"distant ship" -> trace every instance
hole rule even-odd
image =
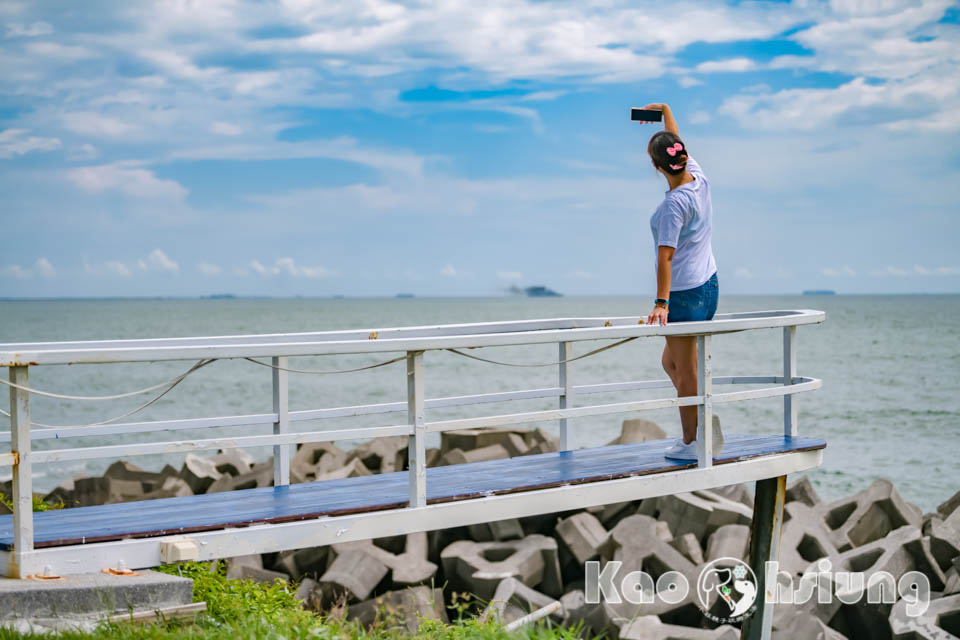
[[[559,297],[563,295],[550,289],[545,286],[537,286],[519,287],[516,285],[512,285],[509,289],[509,293],[516,295],[525,295],[528,297]]]
[[[808,296],[817,296],[834,295],[837,293],[833,290],[821,289],[816,289],[814,290],[804,290],[801,294]]]
[[[406,299],[415,297],[413,293],[397,293],[395,297],[398,298],[402,298]]]

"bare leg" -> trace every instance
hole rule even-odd
[[[690,336],[676,337],[671,336],[666,338],[667,344],[664,353],[663,363],[666,369],[669,360],[671,367],[667,372],[674,384],[678,397],[697,396],[697,350],[695,337]],[[683,443],[688,444],[696,440],[697,434],[697,407],[693,406],[679,407],[683,436]]]

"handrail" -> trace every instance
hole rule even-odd
[[[440,349],[499,346],[674,335],[705,335],[747,330],[821,323],[825,318],[824,312],[811,310],[719,314],[711,321],[674,323],[664,326],[643,324],[647,318],[640,316],[601,318],[575,318],[488,323],[479,323],[290,334],[54,343],[0,343],[0,366],[29,366],[53,364],[93,364],[193,359],[347,354],[417,351]]]
[[[825,313],[814,309],[721,314],[710,321],[675,323],[663,326],[645,324],[646,317],[570,318],[283,334],[93,341],[14,343],[0,344],[0,366],[9,367],[11,396],[10,433],[0,433],[0,442],[10,442],[10,453],[0,453],[0,467],[14,467],[14,558],[11,563],[21,575],[40,561],[33,547],[32,508],[32,465],[77,460],[273,445],[275,486],[290,483],[290,444],[390,436],[408,436],[410,508],[426,507],[425,435],[467,428],[496,427],[552,421],[559,422],[561,450],[572,449],[568,426],[576,418],[686,406],[698,406],[697,467],[702,470],[713,467],[712,430],[703,427],[711,423],[714,404],[782,396],[784,400],[784,436],[798,435],[795,395],[822,387],[820,379],[796,375],[796,331],[798,326],[824,322]],[[269,357],[273,391],[273,411],[256,414],[32,429],[29,399],[34,390],[28,375],[30,367],[39,365],[190,360],[206,363],[217,359]],[[432,398],[424,397],[424,351],[550,343],[559,344],[558,359],[545,365],[558,367],[558,386],[544,388]],[[640,337],[694,335],[698,346],[698,390],[696,395],[622,401],[574,406],[574,399],[591,394],[673,388],[670,380],[642,380],[575,385],[570,376],[572,363]],[[288,377],[302,372],[289,366],[288,357],[403,352],[408,393],[406,401],[290,411]],[[783,375],[712,376],[711,336],[748,330],[775,328],[783,329]],[[32,450],[32,441],[101,435],[244,426],[272,425],[272,432],[196,439]],[[557,397],[559,405],[553,409],[431,421],[427,419],[427,409]],[[400,424],[292,432],[294,421],[408,412]],[[573,357],[572,342],[614,339],[617,343]],[[714,385],[769,385],[762,388],[714,393]]]

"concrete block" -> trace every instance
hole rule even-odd
[[[606,541],[607,531],[595,516],[587,512],[583,511],[562,520],[556,526],[556,534],[573,556],[578,565],[583,565],[586,561],[597,557],[601,546]]]
[[[644,615],[631,620],[623,625],[619,634],[620,640],[738,640],[740,635],[737,629],[728,625],[724,625],[715,629],[703,629],[662,623],[657,615]]]
[[[125,461],[117,461],[110,465],[103,475],[112,479],[139,482],[143,484],[144,491],[149,492],[160,486],[165,478],[164,474],[145,471],[137,466]]]
[[[226,450],[221,450],[215,455],[210,458],[218,472],[234,476],[238,476],[251,471],[255,461],[253,457],[241,449],[230,449]]]
[[[438,588],[432,589],[426,585],[395,591],[389,591],[375,598],[347,606],[347,618],[366,627],[382,624],[388,628],[404,628],[408,634],[415,635],[423,619],[436,620],[444,623],[448,622],[442,590]]]
[[[706,561],[710,562],[723,558],[732,558],[746,561],[749,547],[750,528],[746,525],[733,524],[719,527],[709,538],[706,553]]]
[[[909,602],[903,598],[893,605],[889,619],[892,640],[955,640],[960,637],[960,595],[953,595],[932,601],[924,614],[920,616],[909,616],[907,608]]]
[[[924,535],[929,536],[930,540],[931,551],[941,569],[946,570],[950,568],[952,560],[960,556],[960,531],[938,518],[930,520],[929,526],[924,528]]]
[[[224,476],[216,468],[214,461],[211,458],[203,457],[193,454],[187,454],[181,471],[180,476],[190,487],[194,494],[203,494],[217,480]]]
[[[937,511],[945,521],[947,519],[960,507],[960,490],[952,496],[952,497],[945,501],[937,507]]]
[[[347,453],[330,442],[313,442],[299,445],[291,462],[291,468],[296,469],[298,474],[306,480],[315,480],[317,476],[331,472],[343,466],[347,459]]]
[[[619,521],[635,512],[638,503],[634,501],[623,502],[596,506],[587,508],[586,511],[596,516],[603,526],[608,529],[616,525]]]
[[[658,425],[651,421],[639,418],[623,420],[621,427],[621,434],[616,438],[608,443],[608,445],[638,443],[663,439],[667,437],[666,432]]]
[[[705,560],[702,548],[696,536],[691,533],[687,533],[670,541],[670,545],[682,554],[696,566],[700,566],[704,564]]]
[[[809,507],[816,508],[823,504],[822,500],[815,490],[808,476],[803,475],[787,486],[785,498],[787,503],[794,502],[800,502]]]
[[[308,577],[302,579],[297,588],[295,595],[296,600],[300,602],[302,607],[311,611],[319,611],[322,603],[322,594],[319,583]]]
[[[399,553],[394,553],[379,546],[370,540],[360,541],[331,545],[330,549],[334,558],[339,558],[340,554],[351,552],[362,552],[375,559],[389,570],[392,587],[396,589],[425,584],[435,577],[438,567],[428,559],[428,537],[426,532],[417,532],[403,536],[403,550]]]
[[[347,453],[347,461],[356,458],[360,459],[366,468],[375,473],[388,473],[396,471],[397,452],[407,447],[408,438],[404,436],[392,436],[374,439],[364,443]]]
[[[142,498],[144,494],[142,482],[133,480],[122,480],[105,477],[97,477],[95,478],[82,478],[75,481],[74,501],[80,506],[90,506],[102,504],[111,504],[138,500]]]
[[[471,450],[463,450],[456,448],[449,451],[443,455],[439,464],[441,466],[467,463],[498,459],[510,458],[509,452],[502,444],[493,444],[488,446]]]
[[[142,496],[142,500],[179,497],[194,495],[188,484],[182,479],[178,477],[169,477],[167,476],[160,487]]]
[[[525,431],[518,431],[523,438],[528,448],[528,449],[546,443],[552,443],[556,445],[557,440],[549,435],[549,434],[540,427]]]
[[[368,599],[374,589],[386,575],[389,568],[378,558],[364,550],[347,550],[337,555],[335,559],[319,580],[321,587],[323,602],[331,602],[345,596],[349,601],[360,601]]]
[[[454,580],[479,597],[489,600],[502,580],[512,577],[531,587],[540,587],[540,591],[555,598],[563,593],[558,556],[557,542],[552,538],[534,533],[518,540],[479,543],[467,540],[456,541],[442,550],[441,557],[444,573],[448,580]]]
[[[0,627],[5,620],[107,614],[156,609],[185,605],[192,602],[192,580],[147,570],[139,570],[137,576],[114,576],[101,573],[64,576],[56,581],[22,580],[0,578]]]
[[[943,595],[952,595],[960,593],[960,571],[955,567],[950,567],[945,573],[945,585],[943,591]]]
[[[691,492],[659,497],[656,504],[660,520],[667,523],[674,536],[680,536],[686,533],[694,533],[702,544],[709,535],[719,527],[728,524],[739,524],[750,525],[752,518],[752,509],[741,503],[723,497],[710,491]],[[641,511],[645,507],[641,503]]]
[[[553,604],[556,600],[526,585],[514,578],[506,578],[499,583],[487,607],[481,615],[481,620],[496,618],[506,625],[536,610]],[[564,616],[562,608],[547,616],[557,623],[562,622]]]
[[[662,521],[658,521],[656,527],[656,533],[658,537],[665,542],[670,542],[673,538],[673,536],[668,523]]]
[[[738,502],[746,506],[752,510],[754,506],[754,499],[753,494],[750,488],[747,484],[737,484],[721,487],[711,488],[710,491],[724,498]]]
[[[910,526],[918,528],[922,525],[922,514],[919,509],[903,500],[891,482],[885,479],[879,479],[868,487],[854,496],[831,503],[824,508],[825,521],[832,534],[834,545],[841,552],[879,540],[894,530],[904,526]]]
[[[523,527],[518,519],[507,519],[486,523],[482,523],[468,526],[470,536],[474,541],[481,542],[506,540],[522,538],[524,535]]]
[[[553,453],[559,451],[557,442],[553,440],[543,442],[539,443],[529,448],[525,453],[525,455],[532,455],[548,453]]]
[[[931,540],[929,536],[924,536],[917,540],[911,540],[906,545],[906,549],[912,556],[915,563],[915,568],[926,575],[930,581],[930,586],[933,591],[942,591],[945,585],[945,577],[944,573],[931,550]]]
[[[309,547],[305,548],[280,552],[271,568],[285,573],[293,580],[298,580],[307,575],[315,577],[323,574],[327,567],[329,554],[329,547]]]
[[[243,567],[249,567],[257,569],[263,569],[262,557],[258,554],[239,556],[225,559],[226,570],[225,575],[227,579],[243,579],[241,575]]]
[[[350,477],[358,477],[372,475],[374,472],[367,468],[363,462],[358,458],[352,458],[349,462],[335,469],[325,472],[315,474],[314,480],[319,481],[336,479]]]
[[[698,567],[674,547],[657,536],[657,522],[647,515],[633,515],[621,521],[610,532],[601,552],[603,561],[619,560],[622,564],[613,577],[614,584],[618,586],[628,573],[641,570],[650,576],[654,582],[663,574],[673,570],[682,574],[691,587],[686,598],[677,604],[671,604],[658,599],[652,604],[633,604],[625,600],[620,604],[608,606],[621,621],[630,620],[641,614],[658,615],[668,623],[696,624],[702,621],[702,615],[696,604],[695,586],[699,575]]]
[[[798,578],[813,563],[822,558],[828,558],[834,566],[840,566],[839,552],[833,544],[833,538],[822,517],[821,511],[811,507],[805,501],[798,500],[785,504],[784,523],[782,527],[779,559],[780,569]]]
[[[772,640],[847,640],[846,636],[830,627],[811,613],[800,611],[793,611],[793,615],[789,618],[789,622],[782,628],[775,629],[772,634]],[[790,604],[785,606],[791,608]]]
[[[445,454],[455,449],[460,449],[465,452],[483,448],[493,445],[502,445],[510,457],[522,455],[532,446],[537,443],[530,444],[524,439],[525,433],[515,429],[493,428],[479,428],[448,431],[441,433],[441,453]],[[539,435],[533,437],[539,439]]]

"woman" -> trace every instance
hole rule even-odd
[[[663,111],[664,130],[653,135],[648,145],[648,152],[655,169],[665,177],[669,187],[664,199],[650,219],[656,257],[657,297],[647,323],[665,325],[669,322],[703,321],[712,319],[716,311],[718,296],[717,269],[711,245],[713,216],[709,182],[698,164],[688,153],[686,145],[679,136],[677,124],[668,105],[657,103],[642,108]],[[662,362],[680,397],[697,395],[697,352],[695,336],[667,336]],[[697,406],[679,408],[683,436],[665,452],[665,457],[687,460],[696,460]],[[717,427],[714,431],[714,455],[719,454],[723,446],[722,435]]]

